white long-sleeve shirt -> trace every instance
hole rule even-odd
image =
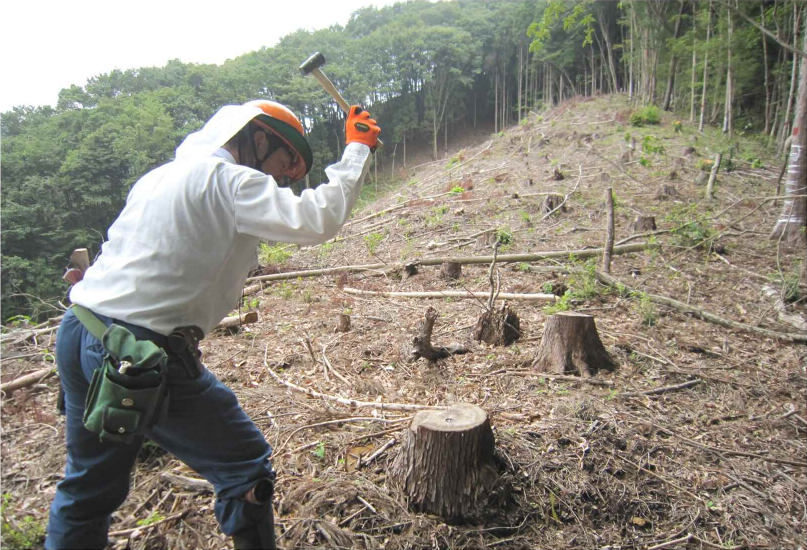
[[[352,143],[346,147],[341,161],[325,169],[329,183],[304,191],[298,198],[288,188],[280,188],[272,177],[236,163],[226,150],[218,149],[207,156],[182,155],[182,145],[175,160],[146,174],[132,188],[123,211],[110,228],[100,256],[70,292],[71,300],[100,314],[141,326],[166,335],[177,327],[195,325],[208,333],[237,305],[249,271],[257,266],[257,249],[260,239],[306,245],[322,243],[333,237],[347,220],[361,190],[370,152],[366,145]],[[231,134],[217,140],[222,145]]]

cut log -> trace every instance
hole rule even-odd
[[[505,305],[498,311],[486,311],[479,317],[474,328],[474,339],[477,341],[483,341],[491,345],[506,346],[518,340],[521,335],[519,318],[515,312]]]
[[[454,344],[448,347],[432,347],[431,340],[433,327],[438,315],[437,311],[432,307],[428,307],[425,312],[424,319],[420,326],[418,334],[413,338],[411,346],[404,346],[402,353],[404,359],[410,362],[414,361],[422,357],[430,361],[434,361],[445,358],[454,354],[463,354],[468,352],[468,349],[458,344]]]
[[[227,328],[234,328],[244,324],[250,324],[258,321],[258,315],[257,311],[249,311],[239,316],[237,315],[224,318],[216,328],[218,329]]]
[[[349,315],[343,314],[339,314],[338,319],[338,324],[334,332],[341,333],[345,333],[351,331],[351,319]]]
[[[654,231],[657,229],[654,216],[637,216],[631,226],[632,233],[637,233],[645,231]]]
[[[573,374],[585,377],[596,375],[599,370],[613,371],[616,366],[604,347],[598,335],[593,316],[572,312],[561,312],[547,317],[544,334],[532,367],[541,372],[556,374]]]
[[[447,280],[456,280],[460,279],[461,275],[462,265],[456,262],[446,262],[442,264],[440,275],[441,278]]]
[[[9,382],[0,385],[0,390],[4,395],[4,397],[9,397],[15,390],[35,384],[39,383],[54,374],[57,370],[53,367],[48,367],[15,379]]]
[[[404,432],[401,448],[391,467],[391,480],[407,495],[410,509],[418,512],[438,515],[449,523],[460,523],[473,520],[486,514],[489,500],[498,477],[494,456],[495,440],[487,413],[475,405],[459,403],[444,411],[422,411],[416,414],[408,430]]]

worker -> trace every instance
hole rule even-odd
[[[261,239],[312,246],[333,238],[348,218],[359,194],[380,129],[367,112],[353,106],[346,121],[346,146],[341,160],[325,170],[329,182],[297,195],[279,185],[282,175],[299,180],[311,170],[313,156],[300,121],[287,107],[273,101],[261,100],[222,107],[200,130],[189,135],[179,146],[174,160],[145,174],[131,189],[124,208],[110,228],[100,255],[70,292],[72,304],[60,325],[56,346],[58,370],[64,394],[67,456],[65,472],[51,507],[45,545],[46,549],[105,548],[112,513],[126,500],[135,461],[145,436],[180,459],[210,482],[216,491],[215,515],[224,534],[233,537],[235,548],[275,548],[272,502],[274,483],[270,444],[241,407],[234,393],[201,364],[198,342],[238,305],[247,274],[257,266],[257,249]],[[103,387],[111,380],[146,380],[145,374],[135,379],[141,368],[166,380],[157,394],[161,409],[135,410],[135,393],[112,404]],[[132,359],[143,346],[150,346],[147,359]],[[106,374],[95,383],[103,363]],[[130,391],[123,386],[112,384],[115,390]]]

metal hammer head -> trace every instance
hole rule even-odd
[[[305,76],[311,73],[315,69],[317,69],[324,65],[326,61],[324,56],[321,52],[316,52],[307,59],[299,68],[302,75]]]

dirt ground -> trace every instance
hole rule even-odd
[[[768,239],[782,204],[763,200],[775,194],[780,165],[755,138],[740,136],[729,166],[720,171],[713,201],[704,198],[705,183],[695,183],[712,157],[729,144],[714,128],[703,133],[665,113],[660,126],[631,127],[626,97],[605,97],[566,103],[439,161],[398,171],[402,182],[356,213],[335,242],[300,250],[263,270],[263,274],[362,264],[389,265],[348,274],[265,282],[261,290],[244,298],[244,309],[258,310],[260,320],[235,332],[217,332],[203,342],[206,365],[232,389],[275,449],[277,534],[281,548],[614,548],[803,548],[807,526],[807,378],[804,280],[798,282],[806,247]],[[460,282],[440,279],[438,266],[421,266],[417,275],[401,280],[399,264],[432,257],[492,255],[497,234],[500,254],[577,250],[604,245],[606,214],[603,197],[606,187],[614,188],[616,242],[632,237],[631,225],[637,216],[654,216],[657,229],[629,242],[659,244],[660,248],[614,256],[610,273],[635,291],[598,284],[593,275],[596,264],[573,258],[497,264],[502,292],[537,293],[571,289],[554,307],[593,315],[599,336],[618,368],[589,378],[540,374],[532,369],[551,303],[508,300],[520,318],[521,338],[509,347],[491,346],[472,340],[472,327],[484,309],[486,299],[383,297],[347,293],[351,291],[489,291],[489,264],[464,265]],[[456,402],[476,403],[490,415],[502,477],[516,505],[481,524],[449,525],[436,516],[410,512],[405,497],[389,483],[388,472],[412,412],[383,406],[388,403],[446,407]],[[2,399],[3,545],[36,546],[64,466],[64,422],[54,411],[58,384],[54,377]],[[113,516],[111,548],[231,548],[212,514],[214,495],[169,481],[164,474],[196,475],[154,445],[145,445],[135,470],[129,501]],[[433,343],[466,345],[472,352],[434,363],[402,359],[429,304],[439,312]],[[3,382],[53,362],[53,334],[3,349]],[[651,300],[651,294],[672,298],[747,327],[725,327]],[[559,193],[564,208],[546,216],[542,204],[548,192]],[[339,313],[351,316],[351,331],[335,333]],[[283,381],[327,396],[312,397],[275,380],[269,369]],[[801,336],[796,343],[754,329]],[[335,397],[361,401],[359,408],[342,405]],[[356,462],[387,446],[370,464]],[[658,196],[664,185],[675,187],[675,194]],[[778,309],[783,293],[795,300]]]

